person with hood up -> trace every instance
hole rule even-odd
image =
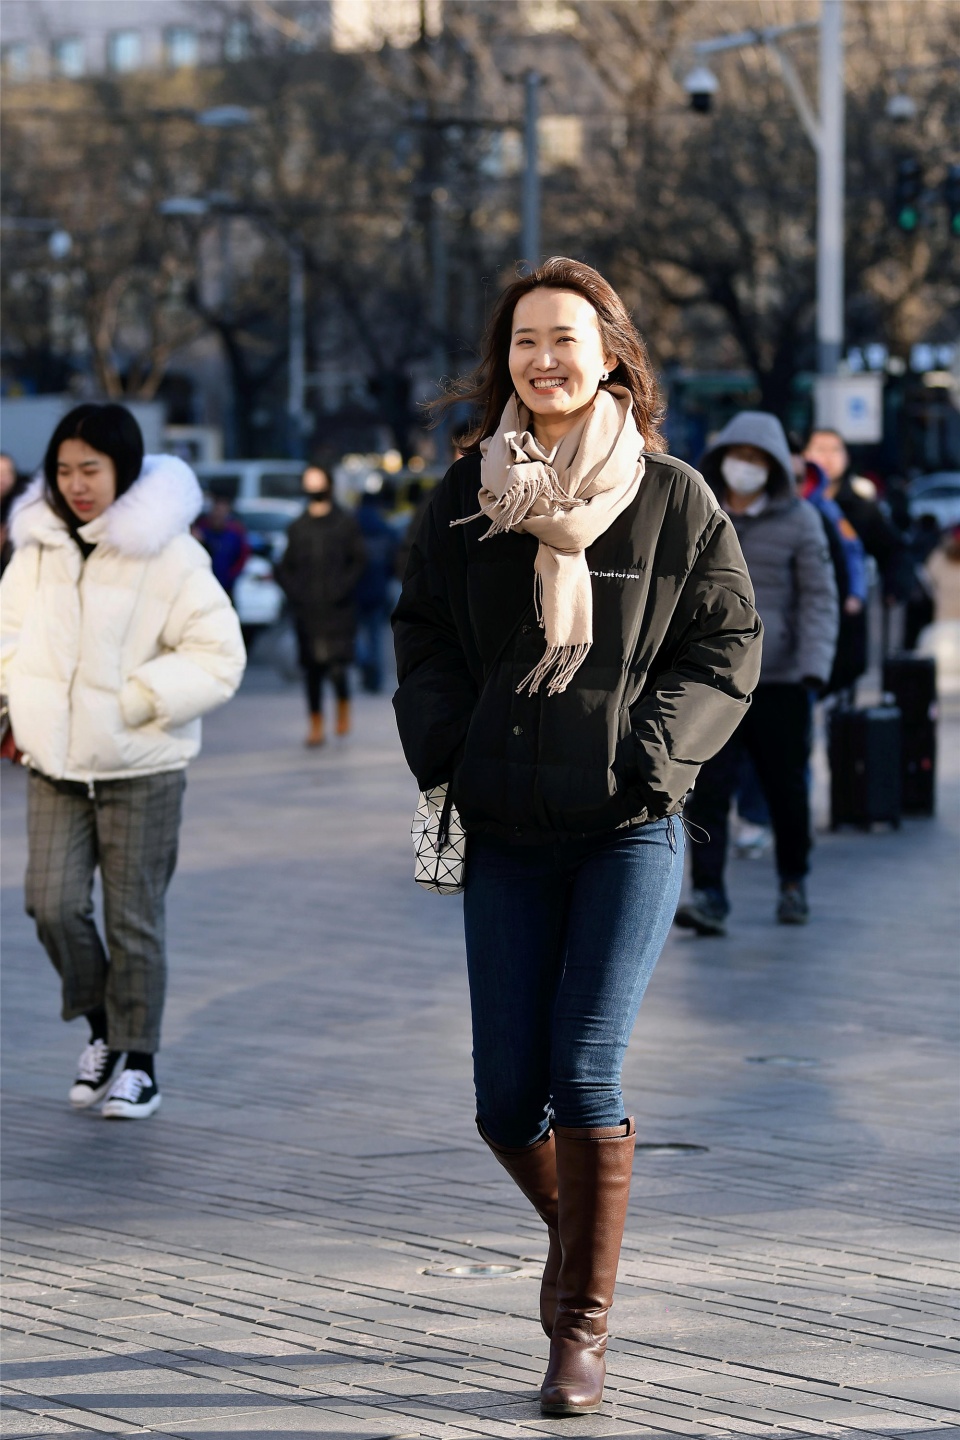
[[[295,622],[310,719],[306,745],[315,748],[326,741],[321,692],[328,678],[337,698],[336,735],[347,736],[352,725],[348,667],[353,663],[357,624],[355,591],[365,568],[366,551],[360,528],[354,516],[334,502],[329,471],[319,464],[308,464],[301,480],[307,503],[306,511],[289,526],[287,546],[274,574],[286,594]]]
[[[685,813],[708,837],[692,848],[693,897],[677,911],[676,923],[706,935],[724,934],[729,904],[724,882],[729,805],[738,781],[741,747],[745,747],[753,761],[772,817],[780,890],[776,919],[783,924],[803,924],[810,918],[805,886],[811,842],[807,771],[811,741],[811,699],[822,693],[832,670],[840,613],[835,578],[822,520],[811,505],[797,497],[789,447],[779,420],[765,412],[743,412],[730,421],[701,459],[701,469],[736,530],[754,588],[757,608],[765,627],[760,679],[750,708],[735,736],[702,767]]]
[[[0,583],[0,688],[8,703],[12,734],[29,772],[26,907],[61,981],[63,1020],[85,1017],[91,1030],[68,1099],[79,1110],[102,1103],[106,1118],[146,1119],[161,1105],[156,1070],[166,983],[164,903],[175,866],[186,766],[201,748],[200,716],[233,696],[243,674],[245,655],[236,613],[211,572],[210,557],[189,531],[203,504],[199,484],[187,465],[171,455],[146,455],[137,421],[123,406],[84,404],[64,415],[51,437],[40,473],[14,508],[10,522],[15,554]],[[105,942],[94,921],[93,881],[98,867],[102,881]]]
[[[604,1384],[607,1326],[625,1220],[636,1131],[621,1094],[621,1066],[648,980],[668,935],[683,878],[682,805],[700,764],[724,744],[745,714],[758,675],[761,627],[735,529],[698,473],[660,450],[660,394],[646,351],[622,300],[602,276],[579,262],[557,256],[506,288],[495,308],[480,367],[459,391],[483,415],[459,458],[435,490],[413,541],[394,621],[399,685],[394,702],[405,757],[423,790],[447,782],[466,832],[464,923],[472,1014],[476,1118],[481,1137],[546,1224],[550,1241],[541,1287],[541,1322],[552,1343],[540,1408],[553,1417],[599,1410]]]

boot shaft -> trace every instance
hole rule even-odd
[[[591,1130],[555,1128],[558,1186],[558,1225],[563,1255],[558,1282],[558,1304],[562,1309],[581,1314],[605,1314],[612,1302],[625,1223],[636,1138],[633,1119],[618,1127]]]
[[[519,1148],[499,1146],[487,1136],[478,1119],[477,1127],[482,1139],[547,1226],[555,1229],[558,1218],[558,1192],[556,1150],[553,1132],[549,1132],[539,1141],[530,1146]]]

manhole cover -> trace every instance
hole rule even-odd
[[[459,1265],[431,1268],[421,1272],[428,1275],[446,1278],[498,1278],[520,1274],[524,1271],[522,1266],[507,1264],[464,1263]]]
[[[697,1144],[679,1143],[664,1143],[650,1142],[636,1144],[636,1150],[647,1155],[662,1155],[706,1153],[709,1147]]]
[[[759,1056],[747,1057],[747,1063],[762,1064],[788,1068],[809,1068],[816,1067],[819,1063],[816,1059],[804,1057],[798,1057],[779,1055]]]

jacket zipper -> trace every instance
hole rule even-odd
[[[72,734],[72,707],[73,693],[77,672],[79,668],[79,660],[82,644],[83,612],[83,584],[85,573],[85,560],[81,558],[81,566],[77,584],[77,593],[79,613],[79,626],[77,660],[72,673],[68,690],[68,755]],[[88,798],[92,801],[96,799],[93,775],[89,775],[86,781]]]

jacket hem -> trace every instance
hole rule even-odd
[[[176,763],[147,768],[137,768],[114,771],[65,771],[60,774],[52,774],[31,761],[29,757],[24,758],[24,768],[48,780],[87,785],[100,782],[141,778],[184,770],[188,768],[189,760],[185,759]]]
[[[512,826],[495,820],[471,821],[461,816],[461,822],[467,835],[480,834],[511,844],[522,846],[544,845],[555,842],[566,842],[593,839],[605,835],[613,836],[621,831],[655,823],[682,812],[684,803],[681,799],[662,811],[654,814],[645,811],[636,816],[620,821],[611,818],[603,822],[577,830],[554,828],[542,829],[526,826]]]

